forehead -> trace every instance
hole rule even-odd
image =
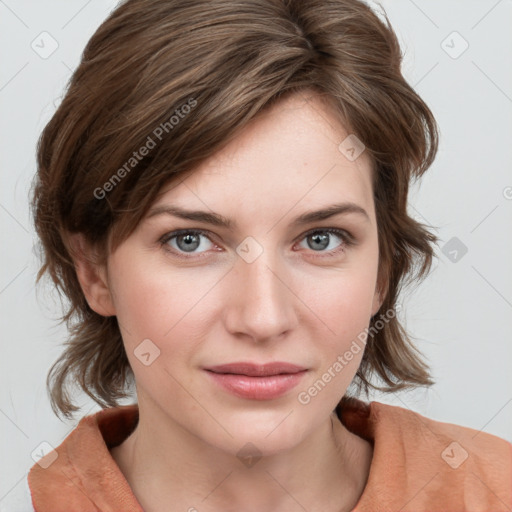
[[[341,123],[327,103],[314,93],[300,92],[287,97],[261,113],[223,148],[179,181],[174,181],[164,186],[153,206],[173,203],[182,207],[209,209],[230,216],[266,219],[270,222],[288,211],[304,211],[343,201],[349,201],[359,205],[374,217],[372,182],[372,163],[367,151],[363,151],[356,159],[347,158],[347,145],[353,136]]]

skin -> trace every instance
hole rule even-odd
[[[298,395],[318,380],[366,327],[383,302],[377,285],[378,243],[371,179],[371,163],[366,151],[351,162],[337,147],[350,134],[333,116],[328,106],[315,94],[302,92],[280,101],[249,124],[228,145],[186,177],[163,188],[152,208],[172,206],[218,213],[237,222],[238,227],[231,229],[163,214],[146,216],[132,235],[110,254],[106,267],[92,266],[85,258],[77,260],[77,272],[89,304],[98,314],[118,316],[126,351],[135,376],[140,417],[136,430],[120,445],[110,451],[145,510],[216,511],[351,511],[361,495],[367,480],[372,456],[372,445],[346,429],[333,411],[357,372],[363,353],[361,349],[307,405],[299,402]],[[203,367],[239,361],[286,361],[308,368],[299,385],[279,398],[261,401],[239,398],[213,383]],[[366,210],[367,215],[348,213],[296,227],[291,222],[300,214],[347,200]],[[163,236],[177,229],[204,229],[206,234],[194,239],[192,253],[176,238],[160,243]],[[145,338],[160,349],[160,355],[147,367],[133,353]],[[250,264],[235,251],[247,237],[255,238],[263,252]],[[236,454],[250,441],[263,457],[248,468]],[[333,227],[352,233],[356,243],[350,247],[337,235],[324,231]],[[310,231],[327,236],[327,248],[316,242]],[[80,241],[84,255],[90,250]]]

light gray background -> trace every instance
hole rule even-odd
[[[401,299],[405,312],[406,324],[429,361],[437,384],[432,389],[388,395],[374,394],[373,399],[411,409],[434,419],[464,425],[512,440],[512,148],[512,0],[390,0],[381,2],[398,34],[405,54],[403,73],[434,112],[441,129],[441,142],[437,160],[411,195],[410,208],[413,217],[439,228],[437,234],[442,239],[432,273],[418,289],[404,293]],[[0,500],[23,479],[34,462],[30,455],[43,440],[56,447],[77,423],[62,423],[52,413],[45,389],[46,372],[60,353],[66,330],[54,322],[59,310],[58,300],[43,286],[36,295],[34,284],[38,264],[33,248],[35,238],[28,207],[28,192],[35,169],[35,145],[39,134],[61,100],[66,81],[77,64],[86,42],[117,3],[105,0],[0,0],[0,169],[1,173],[0,206],[2,256],[0,288],[2,347],[0,383],[0,411],[1,447]],[[44,60],[30,47],[33,41],[39,42],[45,30],[59,43],[55,52]],[[83,397],[83,416],[99,409],[93,402]]]

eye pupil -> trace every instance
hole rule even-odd
[[[190,252],[196,249],[199,245],[199,238],[197,234],[186,234],[177,237],[177,244],[180,249]],[[180,241],[185,241],[185,244],[182,248],[180,245]]]
[[[318,234],[312,234],[314,235],[310,235],[310,237],[314,242],[314,244],[320,243],[320,247],[313,247],[311,248],[318,249],[325,249],[329,244],[329,234],[322,234],[324,235]]]

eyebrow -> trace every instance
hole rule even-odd
[[[165,214],[188,220],[201,222],[228,229],[232,229],[237,227],[236,221],[227,218],[219,214],[212,212],[192,210],[188,210],[172,205],[162,205],[154,208],[149,211],[147,218]],[[331,205],[322,209],[303,213],[292,221],[292,226],[300,226],[332,217],[336,215],[357,214],[364,218],[367,222],[371,220],[368,214],[361,206],[351,202],[344,202]]]

